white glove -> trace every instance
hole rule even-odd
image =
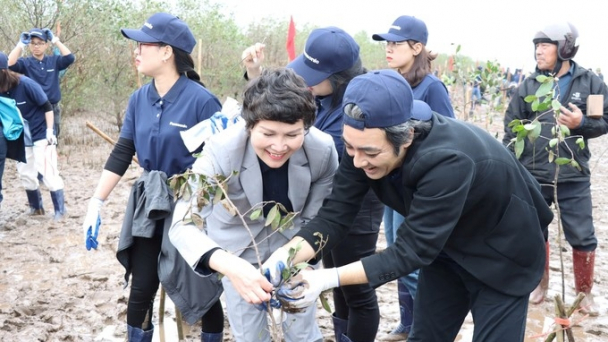
[[[99,226],[98,221],[100,218],[100,210],[103,204],[103,200],[93,197],[89,201],[87,214],[84,222],[82,227],[83,229],[85,245],[88,250],[92,248],[96,249],[97,245],[97,238]]]
[[[282,273],[285,268],[289,267],[288,263],[289,253],[285,248],[281,247],[276,250],[262,265],[262,273],[268,280],[271,283],[276,287],[279,285],[282,279]]]
[[[54,130],[51,128],[47,128],[46,133],[46,139],[49,145],[53,145],[57,144],[57,139],[55,135],[54,134]]]
[[[328,268],[330,269],[312,270],[303,270],[282,285],[277,291],[277,296],[290,303],[290,307],[301,308],[305,308],[314,304],[323,291],[340,286],[337,268]]]

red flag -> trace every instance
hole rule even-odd
[[[294,60],[296,56],[295,51],[295,37],[296,33],[295,26],[293,19],[291,16],[288,32],[286,44],[287,54],[288,52],[288,57],[290,62]]]
[[[450,56],[448,60],[448,69],[451,73],[453,71],[454,67],[454,61],[453,56]]]

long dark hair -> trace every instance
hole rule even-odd
[[[363,67],[362,62],[359,57],[356,62],[350,68],[340,72],[330,75],[328,78],[329,81],[333,90],[332,98],[332,102],[330,105],[330,110],[332,110],[339,106],[341,106],[344,93],[350,81],[355,77],[366,73],[367,71],[365,67]]]
[[[412,88],[418,85],[426,76],[432,72],[431,62],[437,58],[437,54],[427,50],[424,44],[422,44],[422,48],[420,53],[414,57],[414,61],[412,66],[409,71],[402,74],[402,75],[408,82]],[[411,49],[414,49],[414,45],[420,42],[409,40],[407,42]]]
[[[0,91],[1,93],[6,92],[11,89],[12,89],[18,85],[20,81],[19,74],[16,73],[8,69],[0,69]]]
[[[204,83],[202,82],[199,74],[195,71],[194,67],[194,63],[193,59],[190,54],[182,50],[172,46],[175,57],[175,63],[177,70],[180,75],[183,74],[187,76],[190,79],[196,82],[205,87]]]

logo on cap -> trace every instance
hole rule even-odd
[[[144,25],[145,26],[150,29],[153,29],[153,25],[148,22],[145,22]]]
[[[309,55],[308,55],[306,51],[304,51],[304,55],[307,59],[316,64],[319,64],[319,60],[314,58]]]

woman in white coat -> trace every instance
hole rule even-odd
[[[313,127],[316,108],[314,97],[302,78],[289,69],[279,68],[264,71],[261,76],[252,81],[244,92],[242,114],[244,124],[236,125],[213,137],[206,145],[202,155],[193,166],[193,172],[213,177],[217,175],[231,176],[227,184],[228,197],[241,214],[262,203],[267,203],[260,218],[252,221],[248,215],[244,218],[250,233],[239,216],[234,216],[221,204],[205,207],[200,214],[205,220],[205,231],[183,221],[189,211],[198,212],[196,204],[182,199],[176,205],[173,224],[169,234],[171,241],[196,272],[204,276],[213,276],[216,272],[225,275],[222,279],[231,329],[237,341],[270,341],[266,312],[259,310],[244,298],[268,298],[273,286],[261,274],[258,268],[275,250],[290,240],[303,224],[315,216],[325,197],[330,193],[333,176],[338,164],[338,158],[331,136]],[[322,336],[315,320],[315,307],[300,313],[288,314],[282,325],[286,342],[322,341]],[[289,212],[297,212],[293,228],[280,232],[275,231],[269,226],[264,226],[265,218],[274,203],[281,203]],[[252,284],[260,284],[268,293],[254,293]],[[255,237],[259,258],[256,254],[251,237]]]

